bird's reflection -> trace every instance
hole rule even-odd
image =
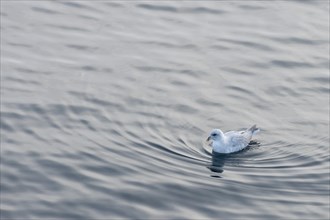
[[[213,172],[218,174],[213,174],[211,175],[212,177],[221,178],[220,174],[224,172],[224,168],[226,161],[231,155],[226,154],[222,154],[214,152],[212,152],[212,164],[209,166],[207,167]]]
[[[212,151],[212,164],[206,167],[215,173],[210,176],[212,177],[219,178],[223,178],[219,175],[222,174],[224,172],[224,168],[227,161],[228,162],[232,165],[239,165],[240,163],[240,159],[242,155],[251,149],[251,147],[256,146],[260,146],[260,143],[254,140],[249,143],[249,146],[241,151],[229,154],[225,154],[219,153]]]

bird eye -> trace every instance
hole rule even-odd
[[[214,134],[211,134],[211,136],[216,136],[216,133],[212,133]]]

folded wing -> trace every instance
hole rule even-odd
[[[236,150],[239,150],[244,148],[248,145],[250,141],[252,136],[250,132],[246,132],[242,131],[244,132],[231,132],[228,137],[228,145],[232,148]]]

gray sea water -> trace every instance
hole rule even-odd
[[[12,1],[2,0],[1,5],[1,219],[236,219],[329,219],[329,1],[90,1]],[[260,145],[251,146],[241,152],[226,156],[214,155],[204,141],[211,129],[220,128],[225,131],[246,128],[256,123],[262,129],[256,138]]]

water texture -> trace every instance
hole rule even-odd
[[[329,219],[329,1],[81,1],[5,1],[1,2],[1,219],[250,219]],[[262,129],[256,140],[261,143],[233,155],[212,155],[210,147],[203,142],[212,128],[227,130],[246,128],[256,123]]]

